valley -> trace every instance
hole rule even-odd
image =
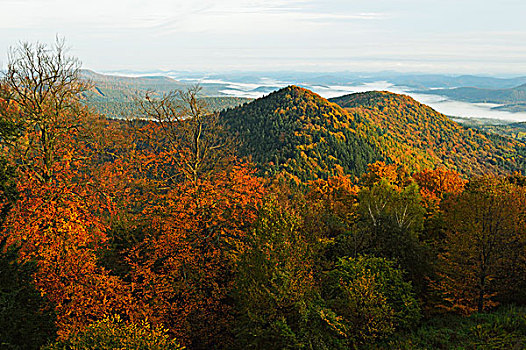
[[[104,104],[122,103],[132,100],[135,93],[150,90],[161,93],[197,84],[201,87],[203,96],[226,97],[233,97],[245,99],[259,98],[289,85],[298,85],[319,94],[325,98],[339,97],[351,93],[370,91],[387,91],[408,95],[420,102],[430,106],[439,112],[452,117],[493,120],[496,125],[512,121],[517,122],[526,121],[526,110],[522,107],[526,102],[526,96],[519,93],[504,99],[508,91],[521,91],[507,87],[526,82],[526,78],[513,78],[505,79],[471,76],[419,75],[378,73],[374,74],[344,73],[340,74],[320,73],[304,73],[266,72],[215,74],[166,71],[154,72],[115,72],[111,74],[129,74],[127,75],[107,75],[86,71],[85,76],[96,84],[99,90],[90,95],[90,101],[95,105],[100,106],[101,111],[110,111]],[[457,91],[472,91],[478,91],[484,97],[468,98]],[[453,88],[463,84],[473,84],[474,88]]]

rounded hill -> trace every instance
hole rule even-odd
[[[250,156],[264,175],[286,174],[300,181],[323,178],[339,173],[358,175],[365,171],[369,163],[382,159],[374,143],[370,141],[367,129],[360,118],[349,115],[344,109],[308,90],[295,86],[289,86],[250,103],[221,113],[221,118],[239,138],[241,142],[240,152],[242,156]]]

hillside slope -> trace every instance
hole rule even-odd
[[[297,181],[304,181],[318,178],[322,178],[342,172],[355,175],[363,173],[369,163],[383,159],[374,142],[375,136],[366,126],[360,118],[352,116],[336,105],[308,90],[294,86],[290,86],[247,104],[221,113],[221,117],[241,141],[240,152],[242,156],[250,156],[264,175],[287,174]]]
[[[119,118],[121,119],[132,116],[136,116],[139,112],[135,100],[137,96],[143,96],[149,92],[158,97],[176,90],[185,90],[193,85],[187,82],[181,82],[166,76],[151,76],[131,77],[101,74],[88,70],[83,70],[82,73],[83,78],[89,81],[92,85],[91,89],[83,94],[83,99],[85,103],[92,107],[99,113],[111,118]],[[221,84],[208,84],[200,85],[202,98],[205,102],[209,111],[218,112],[224,109],[234,107],[248,102],[252,99],[225,96],[219,91],[225,87]]]
[[[404,145],[408,150],[426,154],[433,159],[433,163],[440,163],[464,173],[472,174],[499,173],[525,170],[525,157],[524,144],[512,139],[463,127],[447,117],[405,95],[400,95],[388,92],[370,92],[353,94],[331,99],[331,101],[338,104],[352,114],[360,115],[370,123],[378,127],[384,143],[395,145]],[[396,148],[391,148],[392,157],[399,153]]]
[[[240,156],[252,158],[264,176],[270,176],[281,173],[301,182],[342,173],[358,176],[366,170],[367,164],[380,160],[390,163],[404,164],[409,171],[442,165],[466,174],[496,174],[517,171],[525,172],[526,156],[524,144],[512,139],[465,128],[441,114],[407,96],[384,92],[371,92],[348,95],[329,101],[308,90],[294,86],[290,86],[247,104],[221,112],[221,118],[240,141]]]

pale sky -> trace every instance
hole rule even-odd
[[[65,37],[72,54],[80,58],[85,68],[101,71],[122,70],[173,70],[226,71],[230,70],[365,71],[395,70],[404,72],[502,74],[526,75],[526,0],[185,0],[0,0],[0,64],[5,65],[7,49],[21,41],[37,41],[51,43],[57,34]]]

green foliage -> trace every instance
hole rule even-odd
[[[371,188],[366,187],[361,190],[358,195],[359,203],[358,211],[364,219],[374,226],[380,225],[382,220],[387,221],[403,230],[407,231],[409,235],[418,238],[418,233],[422,230],[424,210],[417,183],[412,183],[400,190],[396,186],[391,184],[385,179],[381,179],[378,183],[374,184]]]
[[[0,244],[0,348],[17,350],[36,349],[45,344],[50,340],[54,338],[55,332],[54,322],[55,318],[53,313],[46,309],[46,301],[34,287],[32,274],[35,270],[35,264],[28,262],[22,263],[18,262],[18,250],[12,246],[6,249],[5,238]]]
[[[317,293],[315,281],[313,260],[317,244],[301,230],[301,217],[291,208],[287,208],[279,204],[276,198],[272,198],[262,207],[258,222],[250,238],[249,248],[240,261],[238,271],[238,279],[236,283],[236,302],[238,310],[236,333],[237,346],[242,349],[324,349],[323,341],[317,333],[320,320],[316,310]]]
[[[508,171],[526,172],[524,148],[524,144],[515,140],[466,128],[451,120],[446,116],[435,111],[431,108],[416,101],[408,96],[395,94],[383,91],[376,91],[347,95],[329,100],[345,108],[351,114],[361,116],[366,122],[376,126],[379,134],[380,148],[392,162],[405,165],[414,170],[418,170],[418,166],[432,167],[438,164],[445,164],[449,169],[464,173],[471,174],[504,173]]]
[[[429,269],[429,259],[427,246],[420,238],[423,226],[424,212],[418,187],[415,183],[411,183],[407,186],[401,189],[391,184],[386,179],[382,179],[371,187],[362,188],[358,194],[358,205],[357,210],[359,217],[357,224],[347,233],[340,237],[340,256],[366,254],[383,257],[397,261],[419,291],[424,287],[425,279],[421,277],[426,275]]]
[[[81,332],[72,334],[65,339],[43,348],[43,350],[78,350],[82,349],[99,350],[124,349],[149,350],[180,350],[184,349],[174,339],[170,339],[165,329],[161,327],[154,327],[144,320],[138,323],[125,322],[118,316],[113,316],[94,323],[89,326]]]
[[[526,344],[526,308],[504,307],[492,313],[480,313],[465,317],[449,315],[436,317],[427,321],[415,330],[411,332],[400,333],[382,343],[367,347],[371,349],[395,349],[406,350],[449,349],[482,349],[486,350],[495,349],[523,349]]]
[[[264,175],[271,176],[282,173],[298,182],[328,177],[342,172],[353,175],[359,175],[367,170],[367,165],[379,158],[374,146],[372,131],[365,127],[359,117],[352,117],[336,105],[307,90],[294,86],[283,89],[243,106],[221,113],[221,117],[229,127],[232,132],[238,135],[241,142],[240,149],[240,156],[252,157]]]
[[[18,196],[16,185],[16,175],[14,169],[10,166],[5,158],[0,156],[0,228],[3,224],[5,219],[14,202],[17,200]]]
[[[326,309],[321,312],[322,317],[333,332],[335,337],[340,338],[342,348],[366,344],[391,335],[398,330],[409,329],[417,323],[421,315],[419,306],[410,283],[404,281],[402,271],[395,266],[394,262],[385,259],[365,256],[360,256],[356,258],[343,258],[338,261],[335,268],[327,274],[327,279],[324,283],[322,296],[326,304]]]

